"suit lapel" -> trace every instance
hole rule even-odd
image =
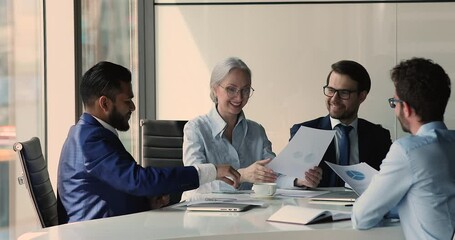
[[[335,139],[332,139],[332,140],[327,150],[324,155],[321,164],[318,166],[322,167],[323,171],[323,178],[320,184],[320,186],[325,187],[332,186],[330,187],[337,186],[338,179],[337,176],[331,169],[324,161],[330,162],[332,163],[336,163],[336,156]],[[332,130],[332,128],[329,115],[325,116],[327,117],[322,118],[319,124],[318,128],[326,130]]]
[[[318,128],[328,130],[332,130],[332,128],[329,115],[325,116],[327,117],[322,118],[322,119],[319,124]]]
[[[331,162],[336,163],[335,158],[336,160],[336,152],[335,143],[335,139],[332,139],[332,140],[324,156],[323,160]],[[321,129],[328,130],[332,130],[332,128],[329,115],[328,115],[322,119],[318,127]]]
[[[368,159],[367,152],[368,154],[369,151],[368,146],[369,148],[368,139],[368,138],[365,133],[369,132],[367,131],[369,130],[365,129],[366,126],[364,122],[362,119],[358,119],[358,130],[357,128],[358,140],[359,158],[359,162],[363,162],[363,160]]]

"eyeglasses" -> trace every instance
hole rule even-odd
[[[239,92],[243,98],[249,98],[253,95],[254,91],[255,90],[251,87],[247,87],[247,88],[240,89],[230,86],[225,87],[221,85],[218,86],[223,87],[221,88],[225,89],[225,90],[229,97],[234,98],[232,97],[236,97]]]
[[[396,107],[396,103],[401,103],[405,101],[402,100],[393,98],[389,98],[388,101],[391,108],[395,108]]]
[[[359,92],[356,90],[340,89],[336,89],[328,86],[324,86],[323,88],[323,92],[325,96],[329,97],[333,97],[335,94],[336,92],[340,99],[347,100],[350,98],[350,94],[355,92]]]

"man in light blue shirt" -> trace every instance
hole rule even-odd
[[[373,179],[367,189],[354,204],[352,218],[353,227],[357,229],[368,229],[379,225],[382,219],[397,211],[406,239],[451,239],[455,225],[455,131],[447,129],[443,121],[443,117],[450,94],[450,79],[443,69],[438,65],[427,59],[414,58],[403,62],[392,68],[391,77],[395,87],[395,95],[389,101],[404,131],[413,134],[397,140],[393,143],[388,154],[381,164],[380,171]]]

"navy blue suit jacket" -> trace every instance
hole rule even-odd
[[[114,133],[104,127],[90,114],[84,113],[77,124],[71,127],[61,153],[58,171],[58,193],[62,204],[67,213],[70,222],[128,214],[143,211],[150,209],[147,199],[148,196],[157,196],[194,189],[199,186],[199,177],[197,171],[194,167],[160,168],[154,168],[150,167],[144,168],[137,164]]]
[[[359,118],[358,121],[358,136],[359,158],[359,162],[365,162],[374,168],[378,170],[392,143],[390,133],[387,129],[382,128],[381,126]],[[324,161],[335,163],[337,163],[336,158],[335,140],[333,139],[324,155],[322,160],[319,166],[323,169],[323,175],[319,187],[336,187],[331,185],[330,182],[331,178],[336,178],[337,186],[344,186],[344,182],[338,177]],[[301,126],[327,130],[332,130],[332,128],[329,115],[318,118],[313,120],[293,125],[290,130],[291,138],[292,138]]]

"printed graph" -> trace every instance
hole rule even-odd
[[[346,174],[351,178],[355,180],[359,180],[357,181],[363,180],[365,179],[365,175],[361,172],[353,170],[350,170],[346,171]]]

